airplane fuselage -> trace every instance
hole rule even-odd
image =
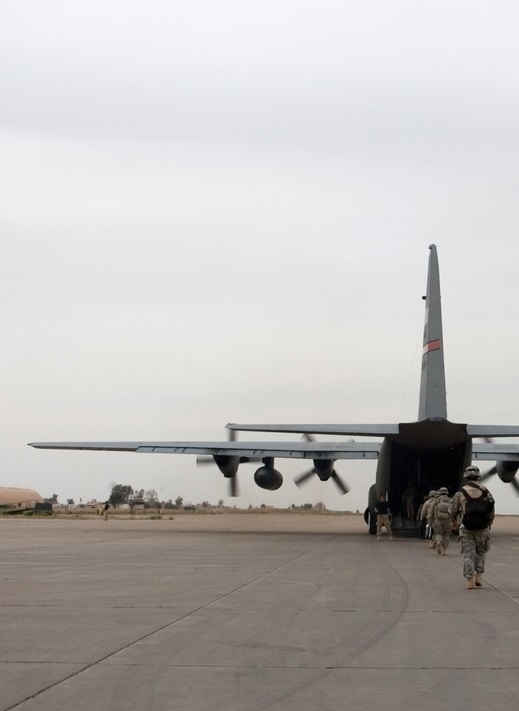
[[[401,423],[399,434],[386,436],[381,447],[376,469],[376,495],[387,494],[396,530],[404,528],[410,530],[419,528],[419,522],[408,517],[404,499],[406,490],[412,487],[416,492],[414,507],[416,511],[424,497],[430,490],[445,486],[453,493],[458,490],[464,469],[470,463],[472,454],[472,439],[467,435],[466,425],[453,423],[443,418],[438,418],[409,423]]]

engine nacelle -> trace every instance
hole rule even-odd
[[[240,459],[238,456],[222,455],[213,455],[213,458],[216,464],[225,477],[230,478],[236,475],[240,463]]]
[[[496,466],[497,473],[502,482],[510,483],[514,477],[519,468],[519,462],[515,461],[497,461]]]
[[[317,459],[313,461],[315,471],[318,477],[322,481],[328,481],[330,478],[334,470],[334,461],[326,459]]]
[[[261,488],[268,490],[276,490],[280,488],[283,482],[283,478],[280,472],[270,466],[264,465],[255,471],[254,478],[255,483]]]

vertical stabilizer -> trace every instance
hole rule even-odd
[[[426,300],[422,363],[419,408],[418,419],[433,418],[447,418],[446,391],[442,326],[439,269],[436,245],[430,245]]]

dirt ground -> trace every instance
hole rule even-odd
[[[58,519],[82,522],[91,525],[127,526],[131,521],[144,529],[168,528],[175,530],[189,532],[222,531],[246,532],[341,533],[347,532],[356,533],[367,533],[367,527],[361,514],[301,512],[232,512],[198,513],[172,512],[164,515],[160,518],[124,516],[117,514],[110,514],[107,522],[100,516],[79,517],[65,514]],[[519,534],[519,516],[497,516],[492,529],[493,535],[506,534]]]

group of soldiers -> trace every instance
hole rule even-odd
[[[452,532],[458,533],[463,560],[463,575],[466,580],[467,590],[482,586],[482,575],[485,569],[485,557],[490,547],[490,529],[494,516],[494,501],[489,491],[481,482],[481,474],[478,467],[468,466],[463,475],[463,485],[451,498],[447,486],[429,492],[419,509],[416,518],[422,522],[422,537],[430,542],[428,546],[440,555],[446,555],[450,543]],[[376,506],[377,518],[377,539],[379,539],[384,526],[391,539],[393,538],[390,520],[390,514],[386,498],[382,494]]]

